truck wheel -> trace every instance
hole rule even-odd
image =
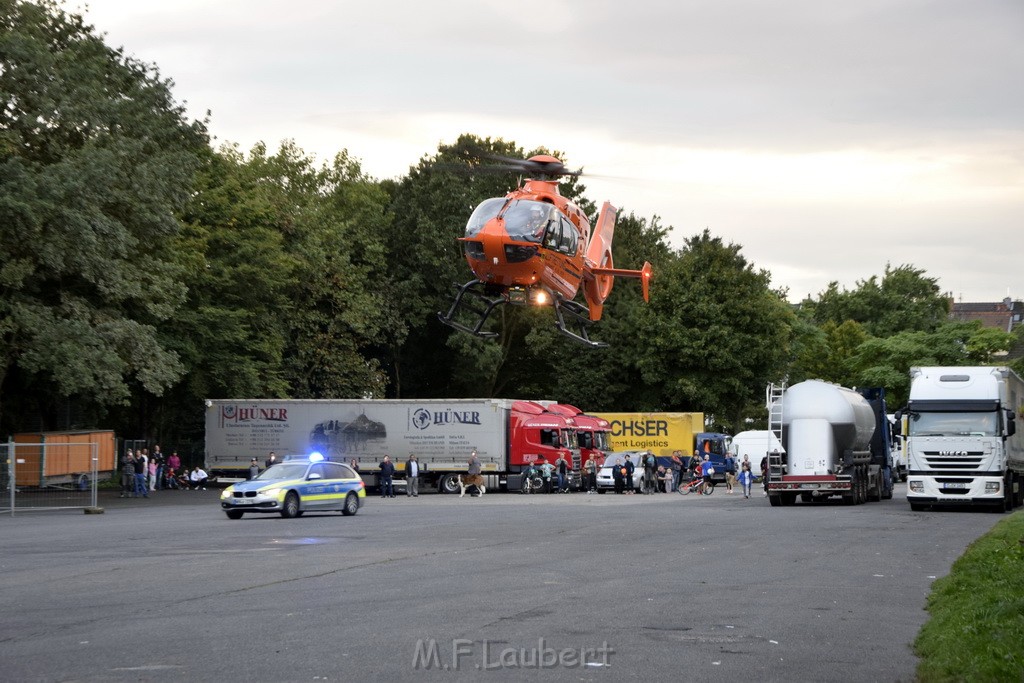
[[[236,510],[228,510],[224,512],[230,520],[237,520],[242,519],[244,513],[240,511]]]
[[[784,506],[791,506],[795,504],[797,493],[787,493],[781,495],[781,504]]]
[[[283,518],[293,518],[297,517],[300,511],[299,508],[299,497],[294,491],[290,491],[286,496],[282,509],[280,513]]]
[[[359,505],[357,494],[350,492],[346,497],[342,513],[345,516],[353,516],[358,513]]]
[[[841,500],[843,505],[853,505],[857,503],[856,485],[856,481],[851,481],[852,487],[849,492],[841,494]]]
[[[874,486],[870,488],[868,495],[868,500],[874,502],[881,501],[882,497],[881,473],[876,477]]]
[[[446,474],[441,477],[438,482],[438,492],[444,494],[454,494],[460,490],[457,480],[458,475],[454,474]]]
[[[769,497],[769,502],[772,507],[777,507],[782,505],[781,497],[777,494],[769,494],[768,499]]]

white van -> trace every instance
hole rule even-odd
[[[784,452],[782,445],[772,432],[768,430],[753,430],[741,432],[732,437],[730,449],[737,461],[737,471],[741,470],[744,455],[746,455],[751,465],[751,470],[754,476],[758,478],[761,474],[760,464],[765,455],[773,449],[777,449],[780,453]]]

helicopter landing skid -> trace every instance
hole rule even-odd
[[[478,280],[472,280],[461,286],[456,285],[458,292],[447,314],[438,313],[438,317],[441,322],[454,328],[483,338],[492,338],[499,337],[498,333],[481,329],[495,307],[507,302],[504,297],[491,298],[484,291],[479,291],[481,284]],[[471,327],[456,321],[455,316],[460,307],[476,315],[476,324]],[[468,294],[470,299],[463,299]],[[479,304],[483,304],[483,308],[479,308]]]
[[[591,348],[607,348],[608,343],[591,340],[588,333],[588,328],[592,322],[589,317],[589,310],[584,306],[574,301],[563,299],[559,296],[555,296],[553,305],[556,319],[556,326],[562,334]],[[576,327],[577,333],[568,328],[566,323],[567,316]]]
[[[483,284],[476,279],[460,286],[456,284],[457,294],[446,315],[438,311],[438,319],[443,323],[458,330],[483,338],[494,338],[500,336],[496,332],[484,330],[483,326],[495,308],[503,304],[512,303],[505,294],[496,296],[488,295],[483,289]],[[587,327],[592,324],[587,308],[579,303],[556,296],[553,301],[557,329],[562,334],[591,348],[606,348],[608,343],[590,340]],[[472,326],[456,320],[456,315],[461,309],[473,314],[476,322]],[[575,329],[571,329],[566,322],[567,318]]]

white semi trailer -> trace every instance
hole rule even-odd
[[[908,500],[913,510],[923,510],[934,505],[985,506],[997,511],[1008,511],[1024,503],[1024,435],[1016,432],[1016,416],[1024,417],[1024,381],[1007,367],[913,367],[911,371],[911,386],[908,406],[896,415],[904,426],[905,446],[908,457]]]
[[[846,505],[892,498],[890,435],[883,390],[878,388],[856,391],[818,380],[811,380],[791,386],[782,393],[780,411],[777,405],[770,412],[781,415],[783,453],[769,453],[769,474],[766,488],[771,506],[792,505],[798,496],[804,503],[839,496]]]

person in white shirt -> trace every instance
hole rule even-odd
[[[205,484],[207,483],[208,475],[200,466],[195,467],[190,476],[191,486],[192,490],[196,490],[202,487],[202,490],[206,490]]]

